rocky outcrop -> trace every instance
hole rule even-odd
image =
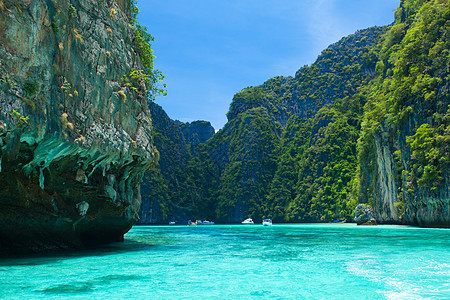
[[[0,8],[0,119],[3,124],[0,134],[0,248],[18,248],[36,250],[75,247],[121,240],[137,219],[140,205],[139,183],[145,171],[154,163],[155,153],[151,138],[151,120],[147,108],[144,82],[137,79],[128,86],[123,79],[133,71],[143,68],[133,39],[135,32],[130,23],[130,1],[96,1],[82,0],[73,2],[66,0],[43,1],[39,0],[6,0]]]
[[[151,102],[149,106],[152,117],[154,129],[154,142],[159,152],[160,157],[157,168],[146,173],[141,187],[142,201],[139,223],[144,224],[166,223],[170,221],[175,221],[179,224],[186,223],[190,219],[204,219],[211,216],[201,214],[201,211],[208,211],[211,209],[203,207],[207,201],[205,194],[210,177],[206,178],[202,175],[210,168],[201,165],[199,156],[204,155],[197,149],[214,135],[214,129],[208,121],[197,121],[189,123],[185,123],[171,119],[160,106]]]
[[[449,59],[446,54],[450,46],[450,35],[447,29],[450,21],[450,5],[431,1],[418,1],[402,0],[396,15],[396,21],[390,31],[380,40],[381,49],[377,65],[379,77],[377,81],[372,82],[371,96],[365,108],[365,125],[362,131],[360,156],[364,158],[360,162],[361,174],[360,181],[361,185],[360,198],[361,202],[371,204],[376,212],[376,218],[379,223],[395,223],[431,227],[450,227],[450,174],[449,170],[450,126],[450,79]],[[397,57],[395,62],[391,62],[388,58]],[[426,10],[431,13],[423,14]],[[420,53],[415,51],[420,48]]]
[[[374,171],[374,197],[373,203],[377,219],[379,223],[407,224],[426,227],[450,227],[450,172],[447,170],[443,172],[439,185],[432,188],[428,185],[420,186],[406,174],[411,174],[414,162],[411,151],[406,142],[407,136],[413,136],[418,126],[413,124],[419,124],[426,120],[422,111],[418,110],[409,122],[398,128],[393,127],[389,128],[382,124],[379,131],[374,134],[375,151],[374,156],[376,162]],[[396,152],[403,155],[395,155]]]
[[[397,211],[394,205],[397,199],[397,191],[398,191],[395,180],[396,173],[394,161],[394,157],[392,149],[389,145],[388,140],[391,133],[386,130],[374,138],[376,152],[375,153],[377,173],[377,183],[378,187],[376,190],[376,199],[380,200],[375,203],[377,214],[377,219],[384,222],[399,222]]]
[[[363,204],[359,204],[355,209],[355,215],[354,220],[357,224],[358,225],[377,225],[377,223],[375,217],[375,213],[373,209]]]
[[[376,57],[369,49],[375,45],[380,37],[389,27],[373,27],[355,32],[326,48],[312,65],[300,68],[293,77],[276,76],[259,86],[245,88],[234,96],[227,117],[229,121],[233,120],[241,113],[257,107],[265,107],[276,122],[285,127],[290,117],[295,116],[302,118],[313,118],[319,109],[325,105],[334,103],[338,99],[355,94],[358,87],[374,77]]]
[[[195,150],[198,145],[202,143],[205,143],[214,135],[215,131],[214,129],[208,121],[195,121],[190,123],[180,123],[181,129],[186,141],[190,146],[192,152],[195,156]]]

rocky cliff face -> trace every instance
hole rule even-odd
[[[416,169],[426,170],[427,166],[424,162],[418,163],[416,157],[407,141],[409,137],[413,137],[419,127],[428,121],[432,122],[429,116],[430,112],[437,113],[432,107],[424,110],[418,109],[411,115],[409,120],[399,126],[387,126],[385,122],[380,125],[379,130],[374,133],[375,153],[374,151],[375,168],[371,170],[374,179],[373,196],[373,204],[378,222],[387,223],[409,224],[427,227],[450,227],[450,173],[447,167],[443,166],[439,177],[433,178],[433,182],[421,183],[419,178],[420,174]],[[445,159],[449,152],[448,136],[449,132],[444,133],[447,137],[441,148],[442,153],[438,159]],[[443,103],[449,104],[448,87],[438,87],[447,98],[440,98]],[[415,104],[422,106],[417,99]],[[445,116],[445,108],[441,113]],[[424,145],[427,141],[419,141]]]
[[[408,224],[427,227],[450,227],[450,172],[446,167],[438,178],[433,183],[423,184],[418,184],[414,166],[417,162],[407,142],[407,138],[414,135],[417,129],[427,118],[423,115],[430,111],[417,110],[408,122],[399,127],[393,126],[389,128],[383,123],[379,128],[380,130],[374,133],[375,153],[374,151],[375,168],[371,170],[374,186],[372,203],[375,209],[377,221],[381,223]],[[446,156],[448,155],[448,140],[442,149]],[[425,169],[426,165],[422,164],[418,168]],[[450,99],[442,99],[448,104]],[[368,185],[370,181],[364,183]]]
[[[0,248],[19,247],[37,250],[56,248],[74,247],[120,240],[137,219],[140,203],[139,182],[144,173],[154,162],[155,155],[151,137],[151,120],[146,106],[145,85],[136,79],[132,88],[123,82],[124,76],[142,67],[134,41],[134,30],[130,23],[130,1],[118,1],[18,0],[0,2],[0,80],[0,209]]]
[[[200,144],[205,143],[213,136],[215,132],[213,127],[211,126],[210,122],[204,121],[195,121],[190,123],[180,123],[181,129],[186,141],[190,146],[191,151],[195,156],[195,151],[196,147]]]
[[[336,99],[340,99],[354,94],[359,87],[374,77],[375,71],[376,56],[371,50],[387,27],[372,27],[364,30],[359,30],[353,34],[346,37],[326,48],[311,66],[304,66],[297,71],[294,77],[288,77],[278,76],[271,79],[259,86],[246,88],[234,96],[227,116],[229,121],[236,118],[239,114],[256,107],[265,107],[278,123],[285,127],[291,115],[303,118],[313,118],[319,109],[328,104],[334,103]]]
[[[359,200],[373,204],[378,222],[409,224],[430,227],[450,227],[450,176],[449,172],[450,126],[450,76],[448,52],[450,48],[450,3],[443,1],[416,1],[402,0],[399,8],[396,13],[396,21],[392,28],[380,41],[377,67],[379,77],[371,83],[369,100],[365,108],[365,118],[360,143],[361,192]]]
[[[259,219],[265,217],[273,218],[277,222],[289,221],[294,222],[307,222],[328,221],[338,218],[347,218],[355,208],[350,205],[336,202],[349,202],[338,198],[346,198],[341,194],[347,194],[349,182],[354,172],[358,119],[350,114],[361,114],[351,107],[360,105],[358,100],[349,100],[340,104],[339,112],[319,111],[341,99],[353,96],[360,87],[372,79],[375,75],[376,55],[370,50],[388,27],[371,27],[344,38],[324,50],[313,65],[300,68],[294,77],[277,76],[258,86],[245,88],[234,96],[227,116],[229,122],[208,143],[210,155],[217,169],[219,186],[217,193],[217,220],[224,222],[239,222],[248,217]],[[344,140],[350,141],[352,145],[344,145]],[[348,166],[343,163],[339,165],[339,160],[348,162]],[[340,170],[345,175],[333,170]],[[336,177],[329,181],[332,175]]]
[[[213,176],[209,173],[211,168],[207,164],[206,151],[204,150],[205,142],[213,136],[215,130],[208,121],[197,121],[189,123],[184,123],[170,119],[161,107],[153,102],[149,107],[151,112],[154,129],[154,142],[160,154],[160,158],[156,169],[146,173],[141,189],[142,199],[139,224],[166,223],[175,220],[178,224],[185,223],[190,219],[205,219],[209,217],[204,211],[214,211],[208,205],[208,198],[206,192]]]

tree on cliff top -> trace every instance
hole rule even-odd
[[[131,0],[131,13],[130,24],[135,28],[135,41],[140,51],[140,56],[143,66],[143,70],[138,73],[140,78],[144,79],[148,94],[149,100],[153,101],[158,95],[166,96],[166,84],[161,84],[165,77],[160,70],[154,68],[154,59],[153,50],[150,43],[155,40],[149,32],[146,27],[141,25],[137,20],[137,16],[139,13],[139,9],[137,6],[137,0]]]

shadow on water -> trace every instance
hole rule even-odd
[[[115,243],[99,247],[74,250],[66,250],[34,254],[21,254],[4,256],[0,255],[0,267],[17,266],[28,266],[41,265],[85,257],[100,257],[130,252],[146,251],[160,246],[173,245],[177,247],[193,247],[217,241],[223,247],[233,244],[235,240],[240,242],[233,247],[244,247],[248,245],[260,247],[271,241],[276,240],[278,244],[287,248],[300,246],[307,247],[332,247],[336,248],[369,247],[375,243],[379,245],[392,245],[392,242],[398,243],[409,243],[410,248],[421,245],[425,240],[431,244],[449,244],[448,230],[436,230],[432,229],[424,230],[412,227],[379,226],[370,228],[364,228],[346,224],[342,225],[279,225],[268,228],[260,226],[244,226],[236,225],[232,226],[218,225],[193,228],[184,226],[134,226],[130,232],[125,235],[125,242]],[[434,234],[432,240],[427,239],[427,235],[432,230]],[[74,288],[89,289],[84,284]],[[70,288],[65,285],[58,288]],[[285,255],[289,258],[293,255]]]
[[[67,284],[68,283],[51,286],[43,289],[35,290],[38,292],[49,295],[55,295],[80,294],[93,292],[101,286],[105,286],[110,285],[114,283],[121,282],[139,280],[145,277],[144,276],[136,275],[122,275],[119,274],[115,275],[108,275],[97,278],[93,280],[85,281],[77,281]]]
[[[162,245],[169,243],[162,238],[157,236],[149,236],[147,237],[134,237],[128,238],[126,237],[124,242],[118,242],[96,247],[89,247],[81,249],[68,249],[38,253],[25,253],[0,255],[0,267],[15,266],[34,266],[57,262],[68,259],[73,259],[85,257],[101,257],[110,255],[114,255],[126,252],[143,251]],[[61,286],[62,290],[67,287]],[[88,287],[78,287],[83,289]]]
[[[80,283],[66,284],[62,284],[44,289],[40,291],[45,294],[73,294],[88,293],[94,291],[93,283],[89,283],[81,282]]]

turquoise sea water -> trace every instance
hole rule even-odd
[[[101,249],[71,253],[0,259],[0,299],[191,299],[196,298],[221,299],[324,299],[338,298],[345,299],[450,299],[450,229],[426,229],[402,226],[359,227],[353,224],[291,225],[275,225],[269,228],[258,225],[240,225],[230,226],[220,225],[191,227],[185,226],[136,226],[125,236],[126,242],[110,245]]]

